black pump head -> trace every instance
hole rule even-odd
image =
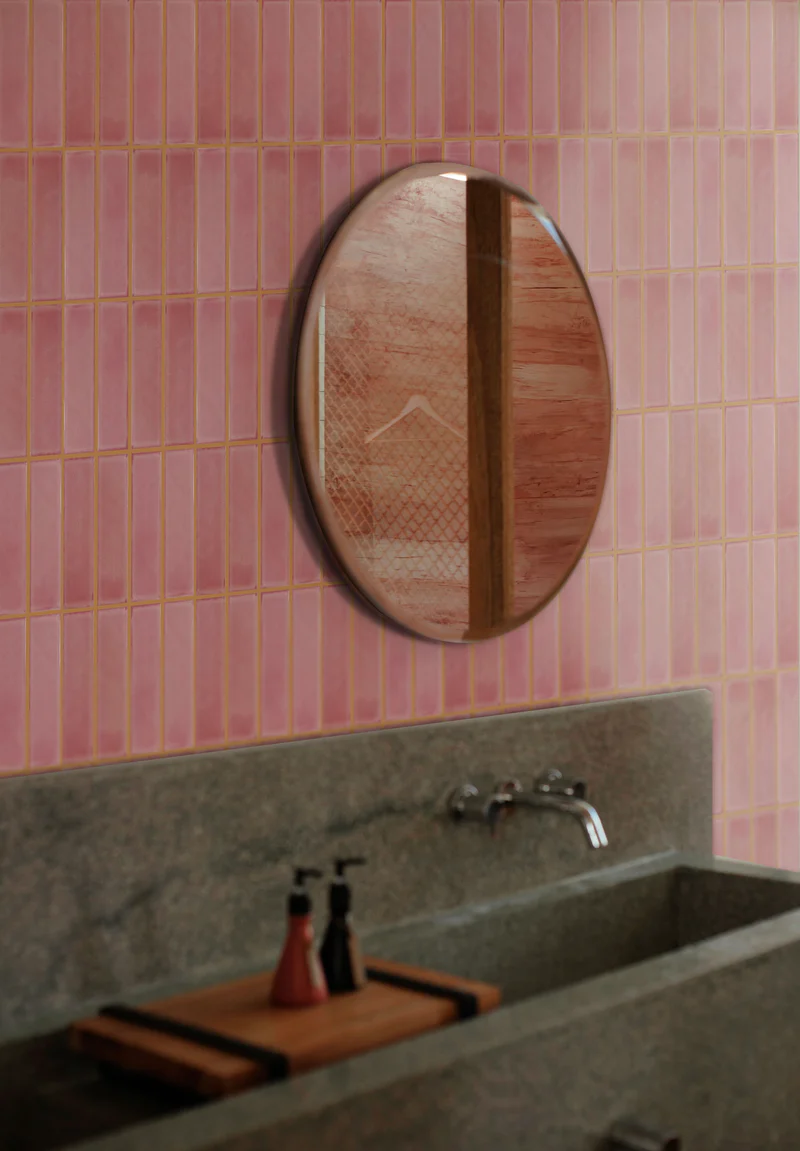
[[[346,857],[344,858],[336,858],[334,862],[335,868],[335,873],[337,877],[344,877],[346,867],[357,865],[362,865],[366,863],[365,857]]]
[[[295,886],[302,887],[307,877],[318,878],[322,877],[322,873],[319,869],[313,868],[294,868],[294,882]]]

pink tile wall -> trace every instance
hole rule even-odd
[[[7,773],[707,683],[716,695],[715,844],[731,855],[800,867],[798,739],[798,9],[789,0],[252,0],[2,0],[0,15],[0,769]],[[359,190],[394,167],[441,156],[499,171],[531,190],[558,219],[589,276],[612,358],[617,418],[607,492],[589,552],[558,599],[526,628],[489,645],[446,648],[400,635],[355,604],[328,567],[306,513],[287,447],[287,328],[326,234]]]

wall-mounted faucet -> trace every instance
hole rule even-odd
[[[582,780],[569,781],[564,779],[560,771],[554,769],[547,772],[536,780],[531,791],[525,792],[518,781],[514,779],[498,784],[491,795],[481,795],[473,785],[465,784],[455,790],[449,798],[449,811],[454,820],[474,819],[484,821],[494,833],[500,819],[510,815],[516,808],[527,807],[558,811],[573,816],[581,823],[590,846],[594,849],[608,846],[608,840],[601,820],[595,808],[585,800],[586,786]]]

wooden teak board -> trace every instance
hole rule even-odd
[[[458,1004],[450,999],[371,980],[358,992],[334,996],[321,1005],[298,1009],[277,1008],[268,1002],[273,973],[266,973],[143,1005],[141,1010],[278,1052],[287,1057],[289,1075],[301,1073],[429,1031],[459,1019]],[[228,1096],[270,1079],[268,1068],[240,1055],[222,1052],[188,1040],[101,1015],[75,1023],[70,1031],[72,1048],[101,1061],[208,1097]],[[491,1010],[501,1002],[498,987],[406,965],[366,959],[367,968],[473,995],[479,1013]]]

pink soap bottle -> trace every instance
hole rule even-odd
[[[288,929],[279,963],[272,982],[270,1001],[273,1005],[287,1007],[302,1007],[316,1005],[328,999],[328,990],[323,971],[314,944],[314,933],[311,918],[311,900],[303,885],[307,877],[321,877],[323,872],[312,868],[295,868],[294,883],[288,902]]]

